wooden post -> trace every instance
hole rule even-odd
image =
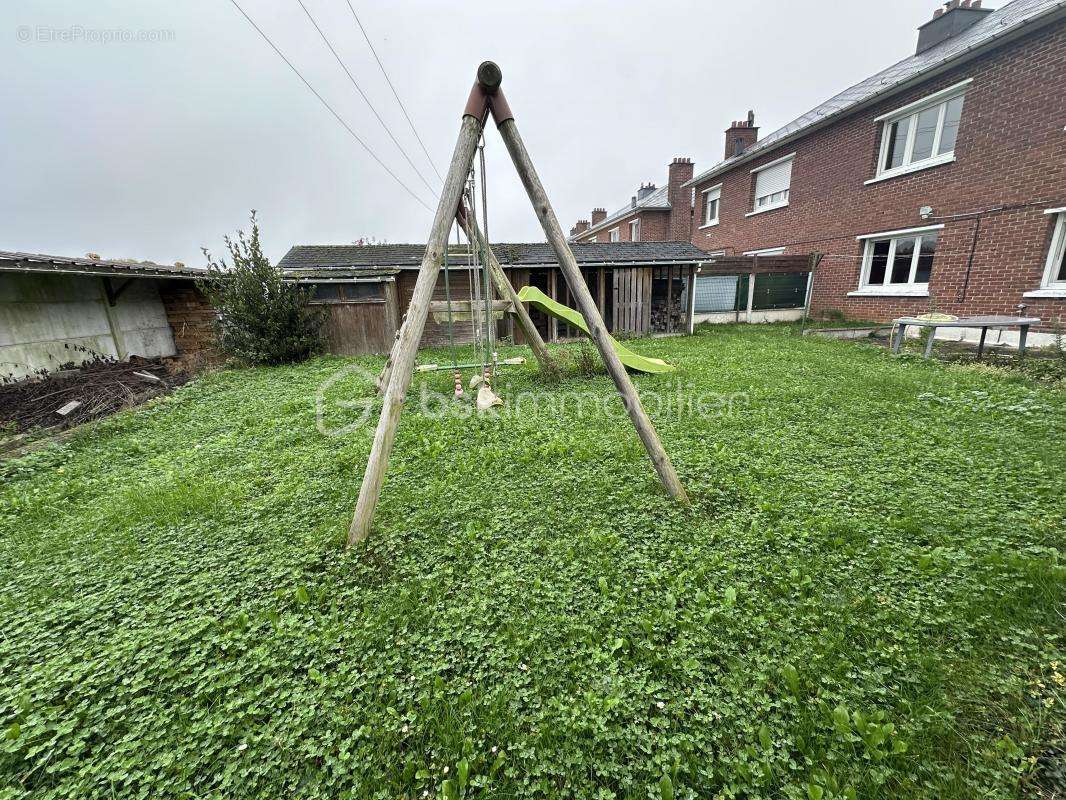
[[[577,263],[552,208],[546,192],[537,174],[505,101],[493,97],[492,107],[498,128],[534,208],[548,241],[551,245],[603,361],[623,398],[626,409],[647,451],[663,485],[671,496],[681,503],[688,504],[689,498],[658,436],[654,426],[641,404],[637,393],[627,372],[610,344],[608,334],[591,295],[581,276]]]
[[[813,283],[815,271],[822,258],[822,254],[818,253],[811,253],[809,257],[810,270],[808,276],[803,313],[801,324],[801,333],[805,331],[805,327],[808,319],[813,293]]]
[[[606,269],[602,267],[597,269],[598,295],[598,309],[602,319],[605,315],[606,306],[605,301],[605,291],[606,287],[605,274]]]
[[[756,274],[754,271],[749,274],[749,281],[747,301],[746,312],[746,322],[750,324],[752,320]],[[755,262],[757,266],[758,257],[756,255]]]
[[[416,283],[403,325],[391,354],[392,367],[370,455],[361,485],[355,513],[349,530],[348,545],[353,545],[364,540],[368,535],[385,474],[397,427],[411,379],[418,346],[422,335],[448,235],[459,204],[468,174],[471,168],[483,125],[484,115],[478,116],[476,95],[480,87],[476,84],[462,121],[459,135],[437,208]]]
[[[666,333],[670,335],[673,331],[672,308],[672,301],[674,274],[674,266],[668,266],[667,289],[667,308]]]
[[[693,266],[689,268],[689,275],[686,320],[686,328],[688,335],[693,335],[694,331],[694,315],[697,272],[699,266]]]

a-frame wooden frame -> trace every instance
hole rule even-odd
[[[628,413],[666,490],[676,500],[687,505],[688,497],[625,368],[610,345],[608,333],[518,131],[515,121],[501,90],[502,72],[494,62],[482,63],[462,118],[459,135],[445,180],[406,317],[392,349],[383,402],[348,538],[349,547],[367,538],[384,479],[397,428],[412,377],[417,350],[422,335],[452,222],[459,214],[461,223],[466,221],[461,209],[462,193],[484,125],[491,112],[573,296],[591,332],[592,338],[625,404]]]

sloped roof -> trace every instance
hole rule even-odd
[[[833,119],[846,115],[874,101],[901,90],[958,60],[999,43],[1005,37],[1020,33],[1037,24],[1050,21],[1057,12],[1066,10],[1066,0],[1015,0],[990,13],[963,32],[921,53],[910,56],[838,94],[779,129],[759,140],[742,154],[721,162],[699,174],[683,185],[688,186],[697,184],[757,157]]]
[[[73,274],[136,276],[190,279],[204,278],[207,270],[144,261],[139,262],[69,257],[11,251],[0,251],[0,271]]]
[[[289,277],[307,277],[308,273],[326,274],[331,271],[376,272],[392,269],[418,269],[426,249],[424,244],[394,244],[390,245],[297,245],[292,247],[278,264]],[[707,253],[691,244],[683,242],[617,242],[613,243],[575,243],[570,246],[580,265],[646,264],[677,262],[698,262],[708,259]],[[491,245],[492,251],[503,266],[557,266],[554,250],[546,243],[499,243]],[[451,245],[448,256],[454,266],[465,266],[467,262],[467,247]]]

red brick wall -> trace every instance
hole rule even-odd
[[[160,280],[159,290],[168,321],[172,329],[178,358],[189,368],[196,368],[214,360],[218,357],[213,348],[215,340],[213,326],[217,313],[192,280]]]
[[[656,211],[644,210],[627,216],[594,233],[587,233],[575,238],[575,241],[591,242],[594,236],[598,238],[598,242],[609,242],[609,231],[615,227],[619,228],[619,241],[624,242],[631,241],[629,223],[638,217],[641,221],[641,232],[640,241],[671,241],[670,234],[670,223],[671,215],[669,210],[660,210]]]
[[[691,204],[691,188],[682,188],[682,184],[691,179],[694,168],[691,159],[679,157],[672,160],[667,169],[667,198],[671,205],[670,210],[642,210],[626,216],[602,229],[592,232],[580,229],[584,220],[579,220],[571,231],[574,241],[592,241],[594,236],[598,242],[609,242],[609,231],[615,227],[619,227],[619,241],[630,241],[629,222],[639,217],[641,221],[641,232],[640,241],[688,241],[691,234],[692,209]],[[591,217],[593,226],[597,225],[598,209],[594,209]]]
[[[1046,260],[1052,221],[1043,211],[1066,205],[1066,23],[1060,21],[798,140],[769,151],[753,161],[697,185],[696,225],[691,241],[704,250],[739,254],[748,250],[785,246],[787,255],[817,251],[826,254],[815,279],[812,306],[815,313],[836,309],[853,318],[885,320],[904,314],[936,310],[952,314],[1015,313],[1018,302],[1029,305],[1026,313],[1043,318],[1045,328],[1066,322],[1066,300],[1023,298],[1022,293],[1039,288]],[[874,118],[968,78],[974,79],[967,91],[955,152],[957,161],[867,186],[863,182],[874,177],[882,130]],[[863,245],[855,236],[943,222],[930,285],[930,298],[848,297],[858,286]],[[795,151],[789,207],[746,218],[753,205],[753,168]],[[703,213],[701,189],[723,182],[718,227],[698,228]],[[938,219],[924,221],[917,210],[930,205]],[[977,213],[980,219],[979,237],[974,241]]]

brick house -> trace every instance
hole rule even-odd
[[[979,0],[954,0],[919,28],[917,53],[846,90],[761,140],[752,115],[727,130],[726,159],[682,185],[696,194],[691,243],[715,255],[825,253],[813,282],[812,309],[815,314],[842,313],[850,318],[882,321],[933,310],[958,315],[1018,313],[1020,304],[1044,322],[1032,340],[1045,344],[1066,320],[1066,0],[1015,0],[995,11],[982,8]]]
[[[610,215],[601,206],[592,210],[590,220],[579,220],[570,231],[570,242],[662,242],[673,241],[686,242],[690,240],[692,221],[692,191],[682,187],[692,178],[694,168],[690,158],[675,158],[668,166],[667,185],[658,188],[654,183],[642,184],[627,204]]]

